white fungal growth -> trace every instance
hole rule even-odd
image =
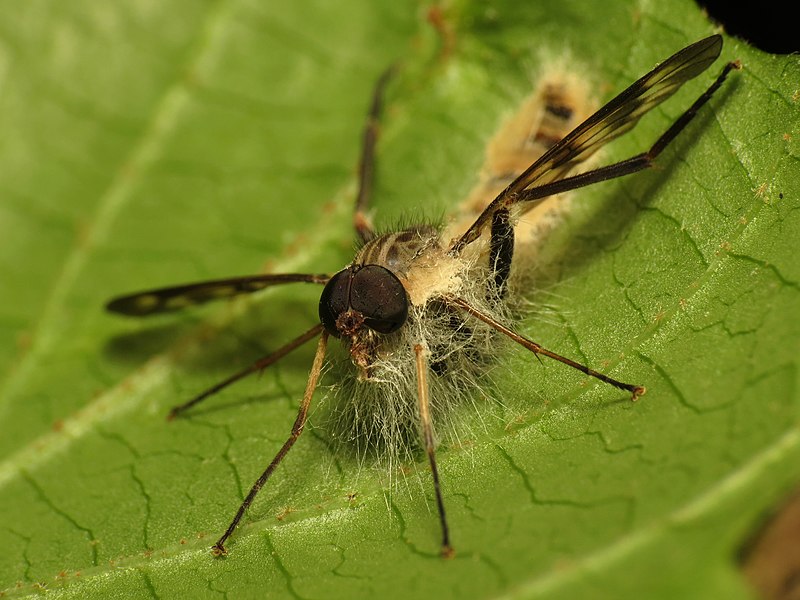
[[[414,347],[418,344],[425,348],[429,370],[428,382],[432,419],[438,437],[458,437],[460,427],[456,425],[454,407],[468,403],[485,402],[492,398],[487,385],[494,358],[508,342],[488,325],[447,305],[443,297],[458,297],[501,323],[510,324],[510,316],[506,302],[487,293],[487,283],[491,276],[486,255],[478,254],[464,258],[448,256],[438,241],[438,237],[413,262],[407,276],[402,278],[412,302],[407,321],[398,331],[381,337],[379,349],[371,363],[369,377],[356,377],[349,356],[343,353],[332,356],[334,374],[338,382],[332,386],[332,397],[325,401],[330,407],[333,436],[345,446],[354,447],[360,457],[371,456],[393,464],[412,459],[414,451],[420,446],[419,413]]]

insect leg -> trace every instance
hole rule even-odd
[[[584,365],[549,350],[506,327],[489,316],[476,309],[460,298],[448,297],[445,302],[462,309],[477,318],[537,355],[543,355],[558,361],[617,388],[631,393],[631,399],[635,401],[646,392],[646,387],[625,383],[598,372]]]
[[[372,190],[375,159],[375,148],[379,132],[379,121],[383,103],[383,94],[387,83],[395,71],[395,67],[391,66],[383,73],[376,84],[373,94],[372,100],[362,138],[362,148],[358,174],[358,193],[354,209],[353,220],[355,230],[361,241],[365,242],[373,238],[375,234],[367,212]]]
[[[490,280],[487,294],[490,299],[500,300],[505,294],[507,283],[511,270],[514,247],[514,230],[510,220],[509,210],[500,208],[492,217],[489,260],[489,265],[494,280]]]
[[[449,533],[439,479],[435,455],[435,446],[432,422],[430,413],[427,380],[427,373],[428,367],[424,347],[417,343],[414,347],[416,361],[417,383],[420,419],[425,449],[431,468],[438,510],[442,532],[442,556],[449,559],[454,555],[454,551],[450,544]]]
[[[250,491],[240,506],[236,514],[223,535],[219,539],[212,548],[212,553],[216,556],[223,556],[228,554],[224,544],[233,532],[258,493],[299,437],[305,426],[312,397],[319,380],[326,351],[328,335],[324,329],[320,336],[315,356],[309,376],[303,398],[289,437],[266,469],[253,485]]]
[[[266,357],[260,358],[249,366],[235,373],[224,380],[207,389],[190,400],[171,409],[167,417],[170,421],[182,413],[225,388],[250,374],[262,370],[276,362],[320,333],[323,328],[322,324],[318,324]]]

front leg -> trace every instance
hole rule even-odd
[[[488,283],[487,296],[490,299],[500,300],[505,294],[511,269],[514,249],[514,229],[510,222],[510,217],[508,209],[500,209],[492,216],[489,261],[489,266],[492,276]]]

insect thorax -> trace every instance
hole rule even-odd
[[[412,268],[415,261],[419,256],[434,247],[438,246],[439,234],[436,228],[429,226],[416,226],[396,232],[379,235],[366,242],[355,257],[354,264],[360,266],[372,264],[383,266],[399,276],[403,276]]]
[[[470,265],[464,260],[448,255],[441,242],[439,232],[435,227],[422,225],[413,227],[396,232],[380,235],[366,242],[355,257],[354,265],[361,266],[375,264],[385,267],[397,276],[408,294],[412,306],[420,307],[432,299],[457,292]]]

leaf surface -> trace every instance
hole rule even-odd
[[[373,83],[386,66],[399,59],[404,69],[390,88],[378,159],[375,213],[382,225],[450,212],[475,183],[487,141],[547,68],[557,63],[588,79],[599,100],[606,100],[671,53],[714,30],[692,3],[457,2],[442,11],[385,3],[235,2],[8,3],[0,27],[0,240],[0,423],[0,524],[5,551],[0,558],[0,586],[8,597],[25,597],[45,586],[55,597],[249,597],[666,598],[749,597],[735,569],[735,554],[762,512],[799,478],[798,377],[800,293],[798,154],[798,58],[769,56],[727,38],[722,59],[741,59],[743,66],[649,172],[586,189],[573,196],[571,210],[541,244],[539,283],[529,298],[547,314],[527,316],[519,328],[547,347],[649,389],[638,404],[555,363],[541,364],[522,351],[504,353],[492,375],[492,390],[505,408],[479,407],[461,444],[444,443],[438,458],[457,556],[449,562],[438,558],[438,525],[425,461],[397,473],[377,472],[330,448],[321,411],[253,506],[222,561],[207,552],[254,480],[287,437],[314,350],[303,348],[264,374],[229,389],[188,418],[166,424],[168,409],[313,325],[319,288],[305,285],[270,290],[257,297],[140,322],[104,314],[101,306],[113,295],[140,289],[263,271],[333,272],[352,258],[350,219],[359,136]],[[646,148],[710,82],[722,60],[605,151],[604,161],[620,160]]]

